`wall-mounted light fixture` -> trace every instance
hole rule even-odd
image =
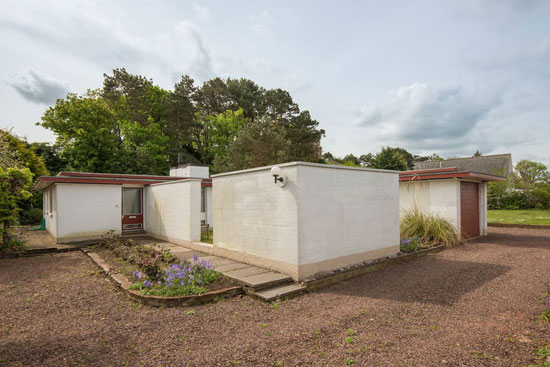
[[[277,184],[282,187],[286,185],[287,179],[281,174],[281,170],[279,166],[276,165],[271,168],[271,173],[274,178],[274,183]]]

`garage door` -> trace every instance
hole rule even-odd
[[[479,214],[479,196],[478,183],[466,182],[461,182],[460,190],[461,194],[460,202],[461,204],[461,232],[462,238],[476,237],[480,235]]]

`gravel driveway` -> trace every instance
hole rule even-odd
[[[544,310],[539,301],[546,280],[550,280],[550,230],[491,228],[490,236],[463,246],[376,272],[276,305],[270,305],[245,297],[192,308],[160,309],[141,306],[124,298],[84,255],[78,252],[37,257],[0,260],[0,366],[345,366],[347,362],[355,366],[525,366],[536,361],[535,349],[550,342],[550,325],[536,318]]]

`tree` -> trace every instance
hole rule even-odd
[[[196,91],[193,79],[186,75],[181,77],[181,80],[174,85],[174,90],[168,94],[164,100],[163,129],[164,134],[169,137],[169,143],[168,152],[170,166],[175,166],[177,163],[177,157],[179,153],[184,154],[184,159],[189,162],[198,162],[201,158],[193,146],[194,133],[201,127],[195,120],[195,114],[197,111],[192,98]]]
[[[65,99],[58,99],[55,106],[49,108],[44,114],[40,125],[53,131],[57,136],[56,144],[62,149],[62,157],[68,162],[68,168],[80,171],[93,172],[110,172],[117,173],[124,172],[124,163],[120,160],[123,156],[122,147],[122,135],[119,123],[106,101],[96,92],[90,91],[84,95],[69,94]]]
[[[32,196],[29,190],[32,184],[32,174],[29,168],[20,168],[10,167],[5,170],[0,167],[0,234],[4,245],[9,242],[10,234],[9,230],[12,224],[16,221],[19,210],[18,201],[27,200]]]
[[[0,130],[0,168],[6,169],[12,167],[22,168],[22,164],[18,159],[18,152],[15,150],[13,150],[8,141],[7,136],[10,135],[7,131]]]
[[[226,170],[229,164],[227,160],[229,147],[237,140],[238,131],[245,128],[250,121],[263,120],[259,124],[251,125],[249,133],[260,126],[269,125],[269,134],[261,139],[276,138],[275,142],[265,142],[269,145],[279,144],[279,138],[282,133],[285,146],[284,160],[320,161],[322,152],[320,142],[325,133],[307,111],[301,111],[288,92],[281,89],[266,90],[248,79],[229,79],[214,78],[197,87],[189,76],[183,76],[172,91],[163,90],[146,77],[130,74],[124,68],[113,70],[112,76],[105,74],[103,88],[83,95],[69,94],[45,112],[40,125],[53,131],[57,136],[55,147],[68,169],[97,172],[156,174],[165,174],[170,166],[176,166],[178,154],[182,153],[187,161],[206,163],[214,169]],[[263,153],[261,157],[240,157],[241,162],[265,161]]]
[[[50,175],[55,175],[61,171],[66,170],[67,165],[68,163],[65,159],[61,157],[61,151],[58,146],[43,142],[32,142],[31,145],[32,150],[39,156],[43,159],[46,168]]]
[[[29,168],[32,174],[34,179],[36,179],[41,176],[49,174],[42,158],[35,153],[30,144],[18,137],[4,130],[0,130],[0,139],[5,147],[2,149],[6,149],[11,152],[6,155],[6,160],[11,158],[12,164],[2,165],[5,168],[12,167]]]
[[[228,165],[227,159],[228,153],[228,148],[235,139],[237,134],[247,122],[242,109],[235,111],[229,110],[217,115],[210,116],[197,113],[197,119],[201,125],[201,129],[198,131],[200,135],[197,140],[198,144],[197,148],[204,160],[202,163],[210,165],[215,164],[214,169],[221,169]]]
[[[474,152],[473,157],[478,157],[482,156],[482,154],[479,150],[478,148],[475,153]]]
[[[229,145],[226,165],[218,165],[217,170],[221,172],[269,165],[289,161],[290,143],[286,138],[284,128],[265,116],[248,123],[238,132],[234,142]]]
[[[380,153],[377,154],[375,159],[373,163],[373,168],[394,170],[403,171],[408,169],[407,161],[399,151],[393,148],[389,147],[383,147]]]

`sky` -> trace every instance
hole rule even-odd
[[[46,1],[4,0],[0,21],[0,128],[7,128],[30,141],[55,141],[54,133],[36,125],[46,109],[69,92],[80,93],[103,86],[103,74],[124,66],[130,73],[147,76],[160,86],[169,90],[186,73],[200,83],[214,77],[250,78],[263,87],[287,89],[303,111],[308,109],[326,133],[321,146],[335,155],[375,153],[383,146],[403,147],[412,153],[425,155],[436,153],[444,157],[471,156],[477,149],[484,154],[512,153],[514,162],[524,159],[535,160],[550,166],[550,0],[368,1],[251,1],[90,1]]]

